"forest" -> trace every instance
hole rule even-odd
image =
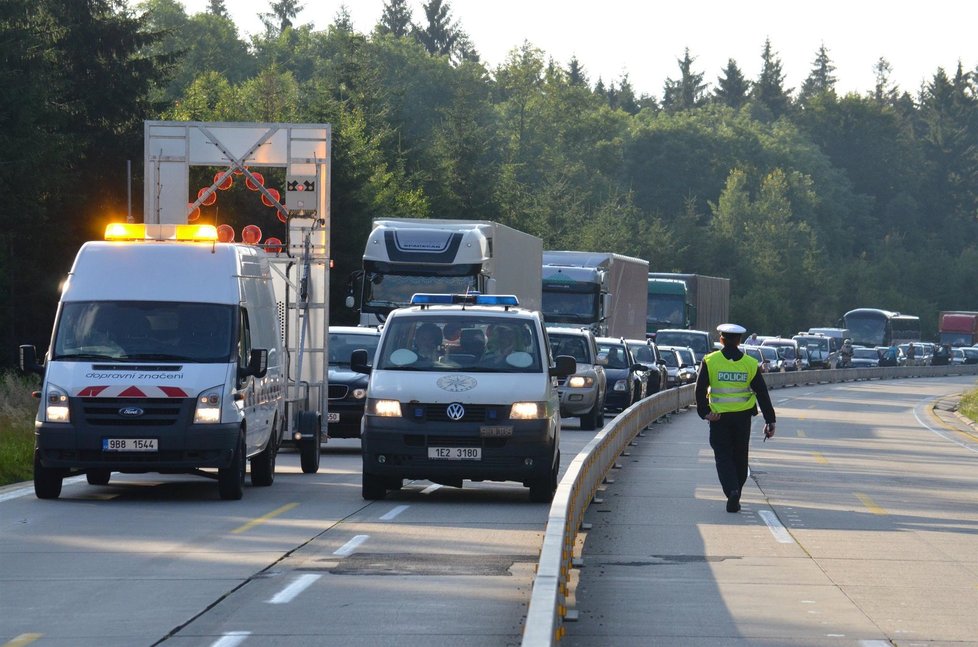
[[[137,222],[142,219],[143,126],[146,120],[328,123],[332,125],[331,211],[331,322],[355,322],[355,314],[343,306],[348,274],[357,268],[372,217],[393,216],[495,220],[542,237],[545,249],[612,251],[649,260],[652,271],[700,273],[731,278],[731,319],[761,334],[793,334],[810,326],[830,326],[853,307],[878,307],[919,315],[925,339],[934,337],[939,310],[978,310],[978,68],[937,69],[919,89],[900,88],[890,81],[891,65],[879,58],[874,88],[838,95],[830,50],[819,48],[801,88],[788,88],[775,42],[757,43],[762,72],[749,80],[733,58],[717,76],[697,68],[694,52],[656,63],[675,67],[658,96],[636,95],[627,78],[590,79],[586,60],[555,61],[531,43],[515,44],[504,63],[489,69],[445,0],[427,0],[415,16],[405,0],[385,0],[382,17],[369,33],[358,33],[344,8],[323,31],[295,23],[299,0],[269,0],[264,32],[244,40],[227,12],[225,0],[211,0],[207,11],[189,16],[178,0],[4,0],[0,7],[0,189],[6,197],[0,211],[0,324],[3,365],[15,364],[19,343],[47,347],[61,283],[81,242],[101,238],[106,222],[125,219],[130,203]],[[265,236],[281,236],[280,223],[254,193],[236,185],[203,211],[202,222],[260,225]],[[195,169],[191,189],[208,186],[216,169]],[[283,178],[270,172],[266,186],[281,186]]]

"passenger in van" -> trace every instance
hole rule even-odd
[[[490,343],[491,350],[484,358],[482,365],[489,367],[502,366],[506,364],[506,359],[509,355],[518,350],[516,346],[516,334],[514,330],[507,326],[495,326]]]
[[[438,348],[442,341],[442,334],[440,328],[436,325],[432,323],[423,323],[417,330],[415,336],[415,352],[419,357],[414,364],[429,366],[438,360]]]

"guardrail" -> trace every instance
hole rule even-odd
[[[656,394],[633,405],[619,415],[597,435],[572,461],[559,484],[551,506],[523,633],[522,647],[551,647],[564,636],[563,622],[569,611],[566,605],[573,562],[574,545],[583,521],[584,512],[620,455],[639,433],[661,417],[695,404],[695,385],[690,385]],[[765,374],[765,382],[769,388],[863,380],[968,375],[978,375],[978,365],[950,365],[872,368],[827,369]]]

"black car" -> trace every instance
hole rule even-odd
[[[648,374],[648,367],[635,361],[631,351],[623,339],[605,338],[596,338],[599,359],[605,359],[604,369],[607,380],[606,410],[622,411],[645,397]]]
[[[328,368],[328,407],[327,424],[328,436],[334,438],[359,438],[367,391],[368,375],[350,370],[350,356],[355,349],[366,349],[372,358],[378,345],[380,333],[376,327],[354,327],[330,326],[328,344],[329,363]]]
[[[631,351],[636,362],[643,364],[649,368],[647,379],[646,395],[650,396],[668,389],[668,372],[661,353],[657,345],[651,340],[637,340],[626,339],[625,341]]]

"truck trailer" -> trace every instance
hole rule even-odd
[[[539,311],[541,304],[542,239],[498,223],[486,221],[435,219],[375,219],[365,246],[362,269],[349,276],[346,307],[359,308],[359,325],[379,325],[393,309],[408,306],[415,293],[449,293],[511,294],[517,296],[520,307]]]
[[[587,326],[598,336],[644,339],[645,327],[642,314],[646,312],[648,262],[642,259],[604,252],[568,251],[545,251],[543,255],[542,278],[543,297],[542,310],[547,325],[572,326]]]
[[[709,332],[714,340],[719,339],[715,327],[729,320],[730,286],[730,279],[693,274],[673,273],[648,273],[647,333],[652,333],[665,328],[675,329],[679,328],[700,330]]]
[[[939,324],[939,344],[944,345],[949,345],[953,347],[971,346],[978,342],[978,312],[968,311],[945,311],[940,313]]]

